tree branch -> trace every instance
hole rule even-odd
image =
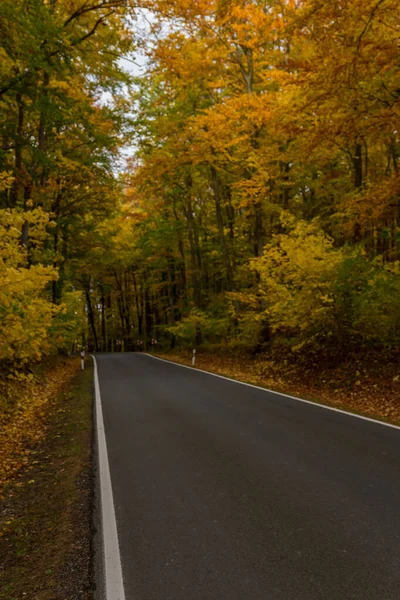
[[[71,43],[71,46],[75,46],[81,43],[85,40],[92,36],[96,31],[99,26],[109,17],[115,13],[115,11],[110,11],[110,12],[103,16],[98,19],[90,31],[85,34],[85,35],[78,39],[74,42]]]
[[[98,4],[92,4],[91,6],[87,6],[89,0],[85,0],[87,1],[69,17],[63,24],[63,28],[65,28],[74,20],[89,12],[103,9],[112,8],[117,8],[125,4],[127,0],[106,0]]]

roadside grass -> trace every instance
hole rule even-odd
[[[264,355],[253,356],[246,352],[217,347],[196,349],[196,368],[269,389],[386,422],[400,425],[400,363],[398,353],[389,352],[381,353],[372,351],[361,355],[351,355],[339,363],[331,364],[317,360],[297,361],[292,355],[285,361],[281,357]],[[192,350],[176,350],[157,354],[158,357],[191,366]]]
[[[0,598],[6,600],[85,600],[90,598],[91,575],[90,566],[92,479],[91,459],[92,441],[92,382],[93,372],[91,359],[87,361],[85,371],[80,372],[78,359],[68,359],[73,372],[64,382],[62,389],[47,403],[44,433],[29,450],[27,462],[18,475],[6,488],[0,510]],[[51,369],[58,369],[56,363],[51,365]]]

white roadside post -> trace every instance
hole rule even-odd
[[[193,349],[192,360],[192,367],[196,366],[195,365],[196,349]]]
[[[85,352],[82,348],[81,354],[80,352],[81,360],[81,369],[83,372],[84,368],[84,362]]]

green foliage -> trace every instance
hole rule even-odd
[[[313,1],[269,4],[268,10],[259,2],[197,2],[188,10],[187,1],[152,0],[154,15],[146,74],[136,79],[136,89],[130,98],[135,109],[136,155],[128,175],[131,203],[146,216],[135,227],[134,259],[125,261],[127,278],[134,267],[136,283],[123,293],[118,280],[116,301],[134,305],[130,316],[134,328],[174,332],[178,339],[194,340],[201,330],[205,341],[222,335],[235,342],[250,343],[259,351],[275,340],[295,348],[358,344],[398,344],[397,276],[393,268],[400,256],[399,241],[400,141],[397,123],[399,8],[395,0],[377,3],[353,1],[344,11],[339,2],[322,0],[316,11]]]
[[[229,328],[229,319],[227,316],[217,317],[198,309],[192,309],[187,317],[185,317],[173,326],[167,328],[166,331],[181,341],[181,345],[186,345],[195,346],[205,342],[213,342],[226,338]]]
[[[127,18],[130,4],[120,0],[91,3],[4,0],[0,5],[0,198],[4,236],[0,248],[7,285],[1,293],[4,323],[13,341],[8,349],[3,338],[4,357],[22,358],[22,346],[30,357],[57,347],[64,351],[82,337],[98,350],[135,349],[140,338],[146,347],[152,337],[189,345],[227,340],[263,350],[276,340],[294,348],[372,344],[399,345],[398,302],[400,143],[397,115],[399,8],[395,0],[377,3],[354,1],[344,11],[337,1],[320,0],[317,12],[312,1],[269,4],[267,12],[262,2],[219,1],[151,0],[145,4],[154,17],[146,41]],[[120,56],[130,56],[135,35],[148,56],[144,74],[133,79],[121,70]],[[120,147],[126,142],[135,148],[126,173],[115,176]],[[24,323],[38,310],[38,332]],[[7,286],[13,289],[14,304],[10,302]],[[31,331],[37,347],[25,337]]]
[[[86,327],[84,311],[85,305],[84,298],[81,291],[65,291],[62,297],[60,307],[52,322],[49,333],[52,345],[55,350],[59,350],[66,352],[77,346],[80,342],[85,332]]]
[[[98,256],[101,243],[100,225],[112,213],[121,194],[114,171],[127,123],[124,95],[131,79],[120,66],[120,55],[128,55],[132,48],[132,38],[127,28],[128,6],[120,0],[80,4],[72,0],[57,2],[42,0],[3,0],[0,5],[0,276],[2,283],[0,291],[0,359],[10,364],[39,359],[43,354],[72,348],[76,338],[82,336],[87,326],[80,288],[88,270],[89,253]]]
[[[399,263],[384,264],[380,258],[370,263],[364,256],[360,255],[350,261],[345,261],[336,281],[337,301],[337,316],[343,331],[353,332],[357,339],[364,343],[394,347],[398,345],[400,337],[400,280]]]

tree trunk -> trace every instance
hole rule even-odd
[[[214,194],[216,214],[220,243],[224,264],[228,291],[233,291],[233,275],[224,232],[224,227],[221,203],[220,188],[216,168],[211,165],[211,184]]]
[[[101,314],[102,336],[102,347],[103,351],[107,351],[108,350],[107,337],[106,316],[106,308],[104,290],[102,287],[101,298]]]
[[[89,287],[84,289],[87,304],[88,312],[88,317],[90,326],[92,331],[94,342],[95,351],[98,352],[99,350],[98,340],[95,322],[94,314],[90,294],[90,280],[89,283]]]
[[[11,190],[11,199],[12,207],[18,206],[19,198],[20,181],[22,169],[22,157],[23,137],[24,115],[24,106],[23,106],[21,94],[17,93],[16,96],[16,100],[18,107],[18,113],[14,144],[15,142],[15,157],[14,172],[15,178]]]
[[[141,338],[143,334],[143,316],[142,309],[140,301],[140,291],[138,287],[135,272],[136,271],[132,270],[132,277],[134,289],[137,315],[138,329],[138,337]]]
[[[201,303],[201,297],[197,267],[196,250],[194,234],[193,211],[191,201],[189,197],[186,213],[190,254],[191,275],[194,301],[196,307],[200,307]]]
[[[255,256],[260,258],[263,254],[264,248],[263,221],[262,206],[260,201],[258,201],[255,206]]]
[[[353,157],[354,179],[354,187],[357,189],[361,189],[363,185],[363,156],[362,145],[358,142],[355,147],[355,152]]]
[[[361,190],[363,183],[363,156],[362,147],[360,143],[356,143],[355,152],[353,157],[354,177],[354,186],[356,190]],[[354,232],[353,239],[357,244],[362,238],[362,234],[361,227],[360,223],[356,222],[354,226]]]

